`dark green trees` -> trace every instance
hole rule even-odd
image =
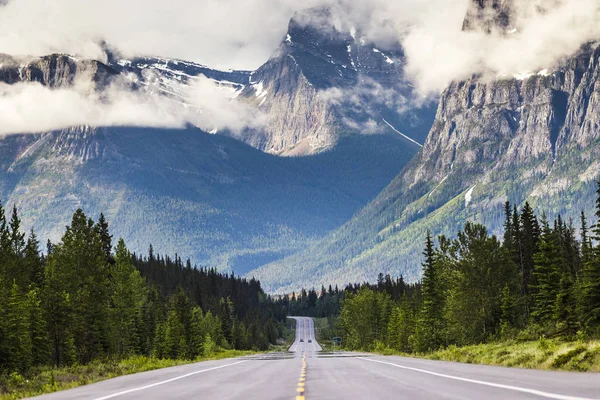
[[[542,222],[542,232],[538,251],[534,257],[535,266],[533,273],[535,280],[533,299],[534,305],[533,317],[540,323],[545,324],[552,322],[554,319],[554,313],[556,301],[560,290],[561,275],[561,266],[560,239],[557,232],[551,229],[544,215]]]
[[[443,268],[444,266],[441,256],[436,257],[436,253],[430,232],[427,232],[426,244],[424,254],[422,289],[422,305],[418,328],[419,335],[418,346],[421,351],[433,350],[439,348],[444,342],[444,305],[445,301]]]
[[[484,226],[469,221],[453,241],[439,237],[439,245],[436,249],[429,233],[425,245],[422,282],[405,296],[393,298],[395,302],[389,312],[387,343],[389,347],[403,352],[426,351],[449,345],[466,345],[507,338],[538,339],[540,335],[571,337],[584,332],[593,337],[600,335],[600,181],[599,184],[596,216],[597,221],[590,230],[585,213],[581,214],[580,241],[571,221],[565,221],[559,215],[552,224],[544,215],[540,222],[527,202],[520,212],[508,203],[504,204],[505,228],[503,243],[489,234]],[[363,325],[357,330],[354,322],[360,320],[364,325],[368,319],[366,305],[387,290],[381,277],[377,285],[364,285],[358,294],[345,301],[341,311],[342,330],[351,342],[353,348],[373,348],[375,341],[373,333]]]
[[[189,259],[184,266],[180,257],[170,258],[152,254],[147,258],[132,255],[121,239],[114,250],[107,220],[101,215],[97,224],[80,210],[76,211],[60,242],[56,245],[48,242],[46,258],[39,253],[39,242],[33,230],[26,239],[15,207],[8,223],[3,209],[0,205],[0,374],[15,372],[25,373],[33,366],[53,364],[59,366],[108,358],[117,359],[135,355],[193,359],[213,352],[220,347],[233,348],[239,343],[246,349],[253,348],[265,349],[279,337],[278,323],[285,319],[285,312],[278,312],[274,301],[263,293],[258,282],[220,274],[216,271],[192,268]],[[223,334],[224,326],[237,332],[228,342]],[[227,322],[214,316],[223,310],[223,304],[227,305]]]
[[[581,297],[580,295],[582,319],[586,327],[595,331],[599,329],[600,325],[600,181],[598,184],[598,199],[596,203],[596,216],[598,220],[593,228],[593,239],[595,242],[595,246],[583,247],[587,250],[583,255],[584,264],[581,276]]]

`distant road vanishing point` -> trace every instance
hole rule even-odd
[[[395,399],[418,400],[440,399],[449,400],[517,399],[600,400],[600,374],[528,370],[434,361],[390,356],[390,357],[348,352],[325,352],[317,341],[313,319],[305,317],[290,317],[296,320],[295,340],[287,353],[275,353],[224,360],[203,362],[124,376],[85,386],[38,397],[45,400],[90,399],[94,400],[169,399],[291,399],[302,400],[325,399]]]

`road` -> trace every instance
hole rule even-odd
[[[295,340],[289,350],[289,351],[297,354],[301,354],[305,352],[312,353],[322,351],[322,348],[318,343],[316,339],[314,325],[314,321],[312,318],[300,317],[290,317],[296,320]]]
[[[39,397],[46,400],[93,399],[98,400],[119,399],[272,399],[301,400],[324,399],[390,399],[423,400],[507,399],[524,400],[546,399],[569,400],[600,400],[600,374],[539,371],[464,364],[397,357],[388,357],[346,352],[323,352],[315,337],[314,322],[311,318],[295,317],[297,323],[295,340],[288,353],[274,353],[243,358],[204,362],[125,376],[65,391]]]

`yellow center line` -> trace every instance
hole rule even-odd
[[[306,374],[307,365],[306,358],[306,353],[304,353],[302,359],[302,366],[299,381],[298,379],[297,391],[296,389],[297,394],[295,398],[297,399],[295,400],[305,400],[305,396]]]

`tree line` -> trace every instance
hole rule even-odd
[[[356,294],[347,293],[342,303],[338,323],[343,334],[346,346],[352,349],[373,349],[377,347],[386,347],[404,352],[426,352],[452,345],[466,345],[506,339],[537,339],[541,337],[600,337],[600,181],[599,184],[596,217],[598,221],[591,228],[583,211],[576,229],[572,220],[566,221],[559,216],[552,223],[545,215],[537,216],[527,202],[521,210],[507,202],[504,207],[505,220],[503,240],[489,234],[485,226],[468,221],[453,241],[441,235],[436,242],[428,233],[425,245],[422,282],[411,291],[404,292],[399,299],[393,296],[382,286],[363,286]]]
[[[80,210],[76,211],[60,242],[55,244],[48,241],[45,255],[39,251],[40,244],[33,230],[26,236],[22,229],[17,207],[13,208],[10,220],[0,204],[0,373],[25,372],[36,366],[82,364],[105,359],[120,359],[135,355],[143,355],[165,358],[193,359],[213,353],[217,348],[265,350],[281,336],[282,323],[286,318],[285,310],[262,291],[259,282],[219,273],[215,270],[192,267],[191,262],[155,254],[151,246],[147,256],[132,254],[121,239],[113,249],[109,226],[102,214],[96,223]]]

